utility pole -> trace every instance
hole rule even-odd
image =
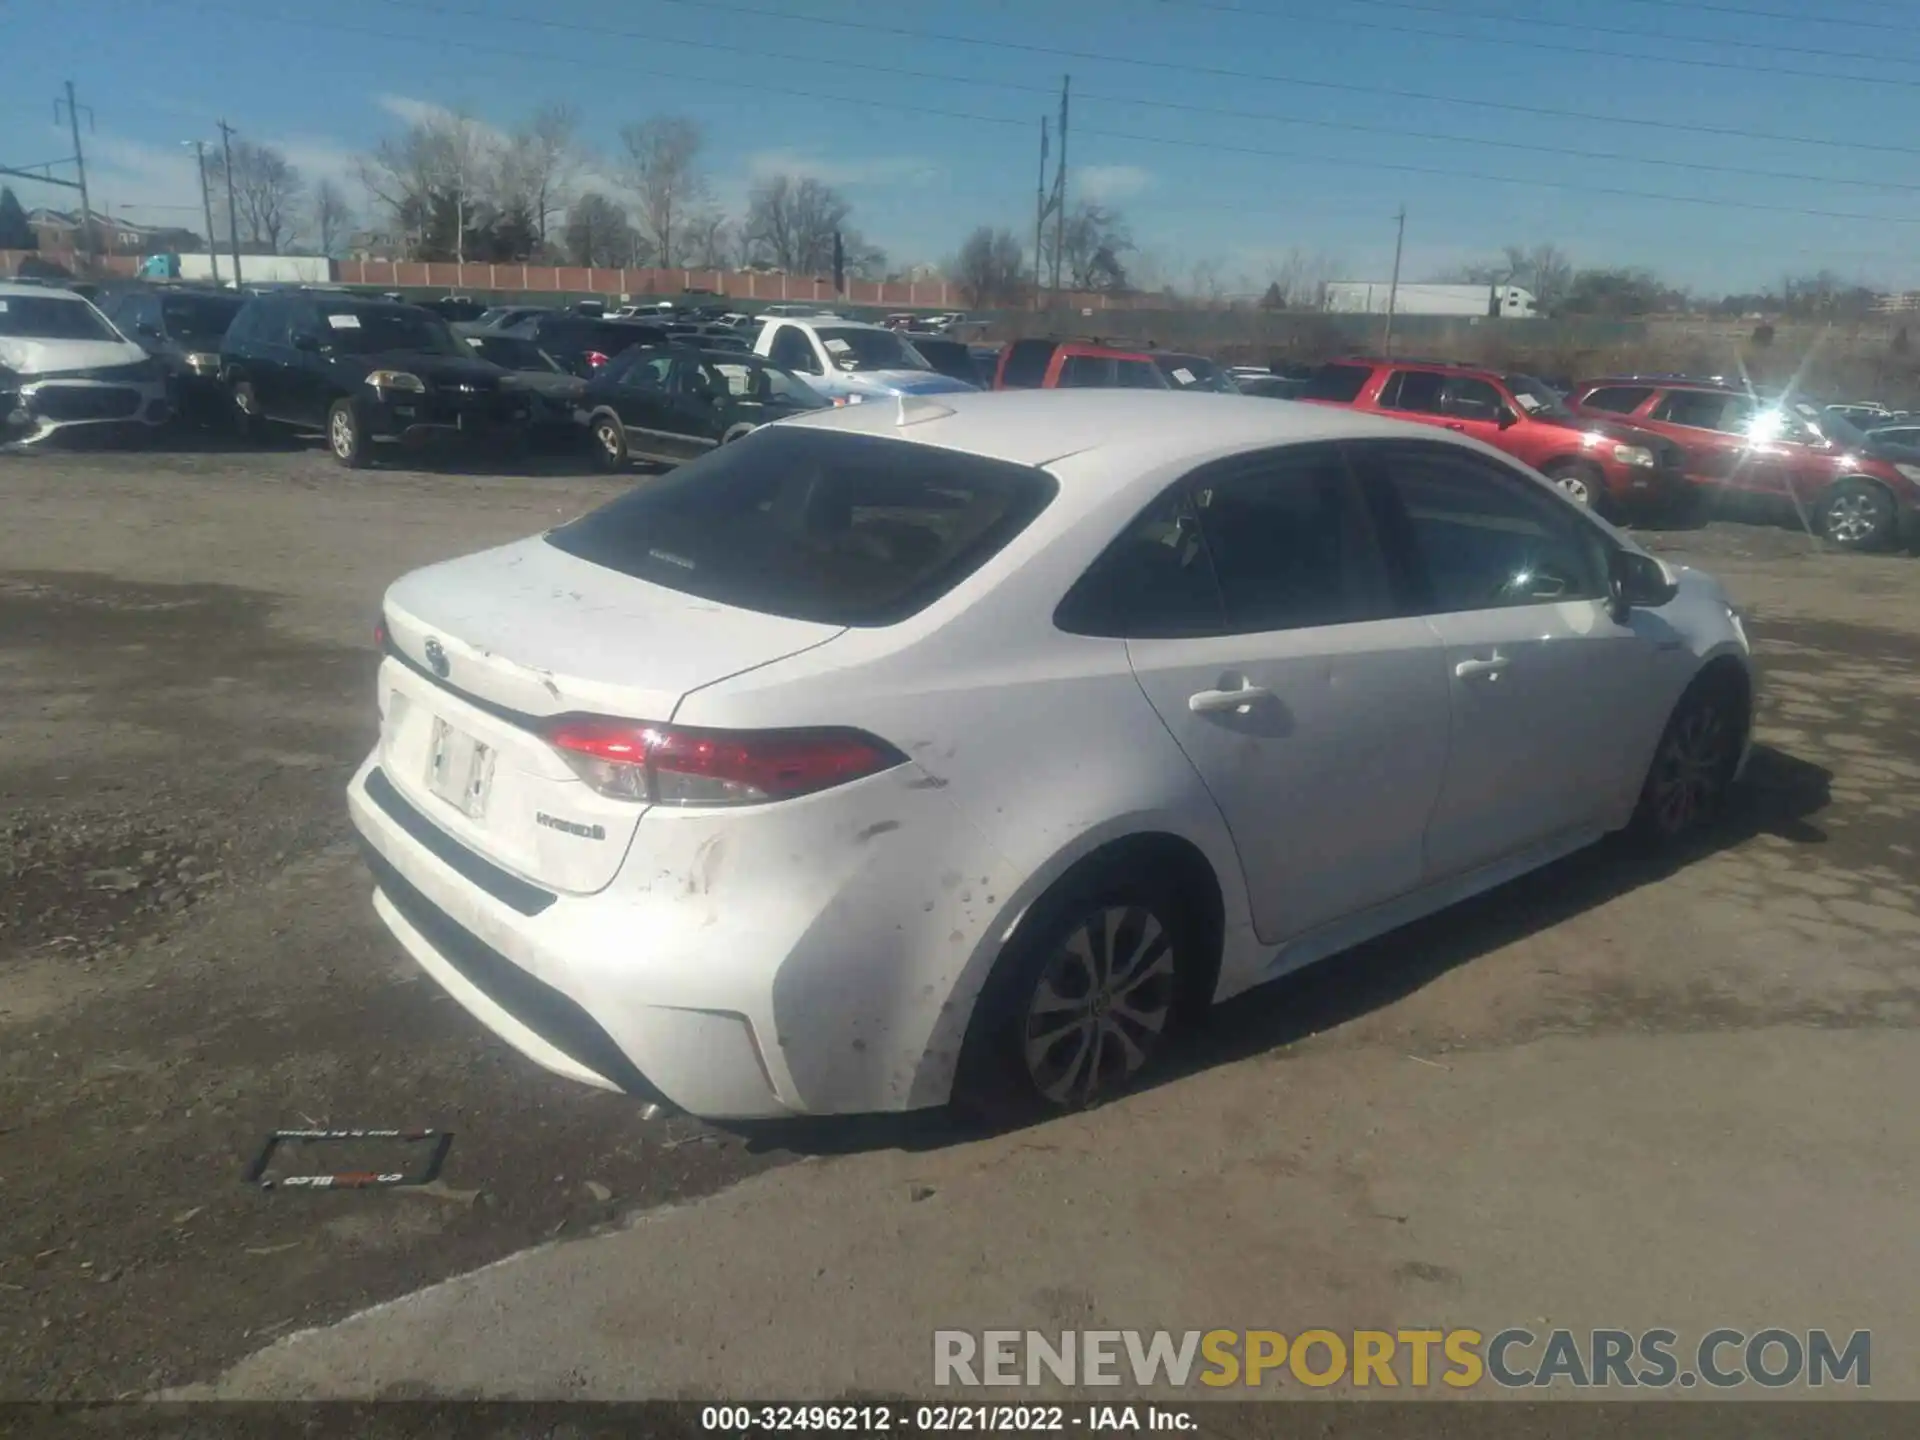
[[[65,110],[70,126],[78,184],[81,200],[81,216],[79,234],[81,253],[91,257],[93,251],[91,226],[92,214],[87,186],[83,151],[78,123],[79,108],[76,103],[74,83],[70,80],[65,83]],[[56,121],[60,112],[61,102],[55,101]],[[89,129],[94,124],[93,113],[89,107]]]
[[[209,188],[205,164],[205,140],[197,139],[190,142],[196,152],[199,180],[203,201],[203,211],[213,284],[219,285],[217,241],[214,234]]]
[[[1386,317],[1383,350],[1385,358],[1392,359],[1394,321],[1397,304],[1397,291],[1403,248],[1406,214],[1405,207],[1403,203],[1396,214],[1397,233]]]
[[[1043,115],[1040,122],[1040,152],[1039,171],[1036,194],[1036,221],[1032,309],[1037,312],[1040,308],[1043,285],[1042,270],[1045,220],[1050,212],[1046,182],[1046,171],[1049,154],[1049,120]]]
[[[1052,285],[1056,306],[1059,296],[1066,210],[1067,162],[1070,76],[1063,76],[1063,82],[1059,130],[1060,152],[1054,197],[1055,213],[1055,243],[1052,267]]]
[[[234,285],[237,290],[241,284],[240,246],[238,236],[231,147],[232,128],[222,119],[217,122],[222,138],[229,220],[229,234],[234,275]],[[209,240],[211,247],[212,239],[210,235]]]

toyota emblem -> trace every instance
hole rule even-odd
[[[440,642],[434,638],[429,638],[425,644],[424,651],[427,662],[435,675],[443,679],[448,677],[450,670],[450,664],[448,656]]]

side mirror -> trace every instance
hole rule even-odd
[[[134,328],[136,333],[146,338],[158,340],[162,338],[159,328],[150,322],[137,322]]]
[[[1503,431],[1508,430],[1519,423],[1519,416],[1509,408],[1502,406],[1499,410],[1497,422],[1499,428]]]
[[[1658,608],[1670,602],[1679,591],[1658,562],[1644,555],[1623,549],[1612,549],[1608,558],[1608,584],[1610,607],[1616,620],[1624,624],[1629,611],[1638,608]]]
[[[295,350],[308,353],[318,353],[322,347],[319,337],[310,333],[298,333],[292,336],[291,344]]]

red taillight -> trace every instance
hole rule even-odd
[[[376,649],[385,650],[388,644],[389,635],[383,617],[376,621],[373,633],[374,642]]]
[[[603,353],[595,351],[589,351],[586,356],[588,364],[594,368],[599,368],[608,363],[609,357]]]
[[[602,795],[651,803],[696,806],[752,805],[814,793],[903,764],[906,757],[879,739],[851,729],[747,731],[701,730],[590,716],[563,716],[546,723],[545,736],[578,775]]]

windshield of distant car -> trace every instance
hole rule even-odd
[[[226,333],[232,321],[246,301],[239,297],[177,295],[162,298],[162,313],[167,332],[176,339],[185,342],[217,343]]]
[[[467,336],[467,345],[482,359],[511,370],[537,372],[566,373],[562,367],[534,343],[518,336],[502,335]]]
[[[1870,447],[1872,443],[1870,436],[1853,422],[1851,418],[1831,411],[1808,413],[1812,407],[1795,407],[1802,410],[1802,418],[1808,427],[1838,445],[1848,448]]]
[[[1523,375],[1505,376],[1506,384],[1515,401],[1528,416],[1543,419],[1570,420],[1575,418],[1567,408],[1560,393],[1537,378]]]
[[[817,334],[830,359],[839,369],[847,371],[898,370],[931,370],[933,366],[898,333],[882,329],[844,328],[821,328]]]
[[[16,296],[0,296],[0,336],[23,338],[86,341],[118,341],[124,339],[94,307],[82,299],[53,296]]]
[[[403,351],[452,356],[470,356],[471,352],[456,339],[446,322],[427,312],[398,307],[359,309],[321,306],[322,340],[338,351],[350,354],[374,354]]]
[[[1210,360],[1201,357],[1180,355],[1155,355],[1155,362],[1175,389],[1205,391],[1219,393],[1239,393],[1239,388],[1227,372]]]

